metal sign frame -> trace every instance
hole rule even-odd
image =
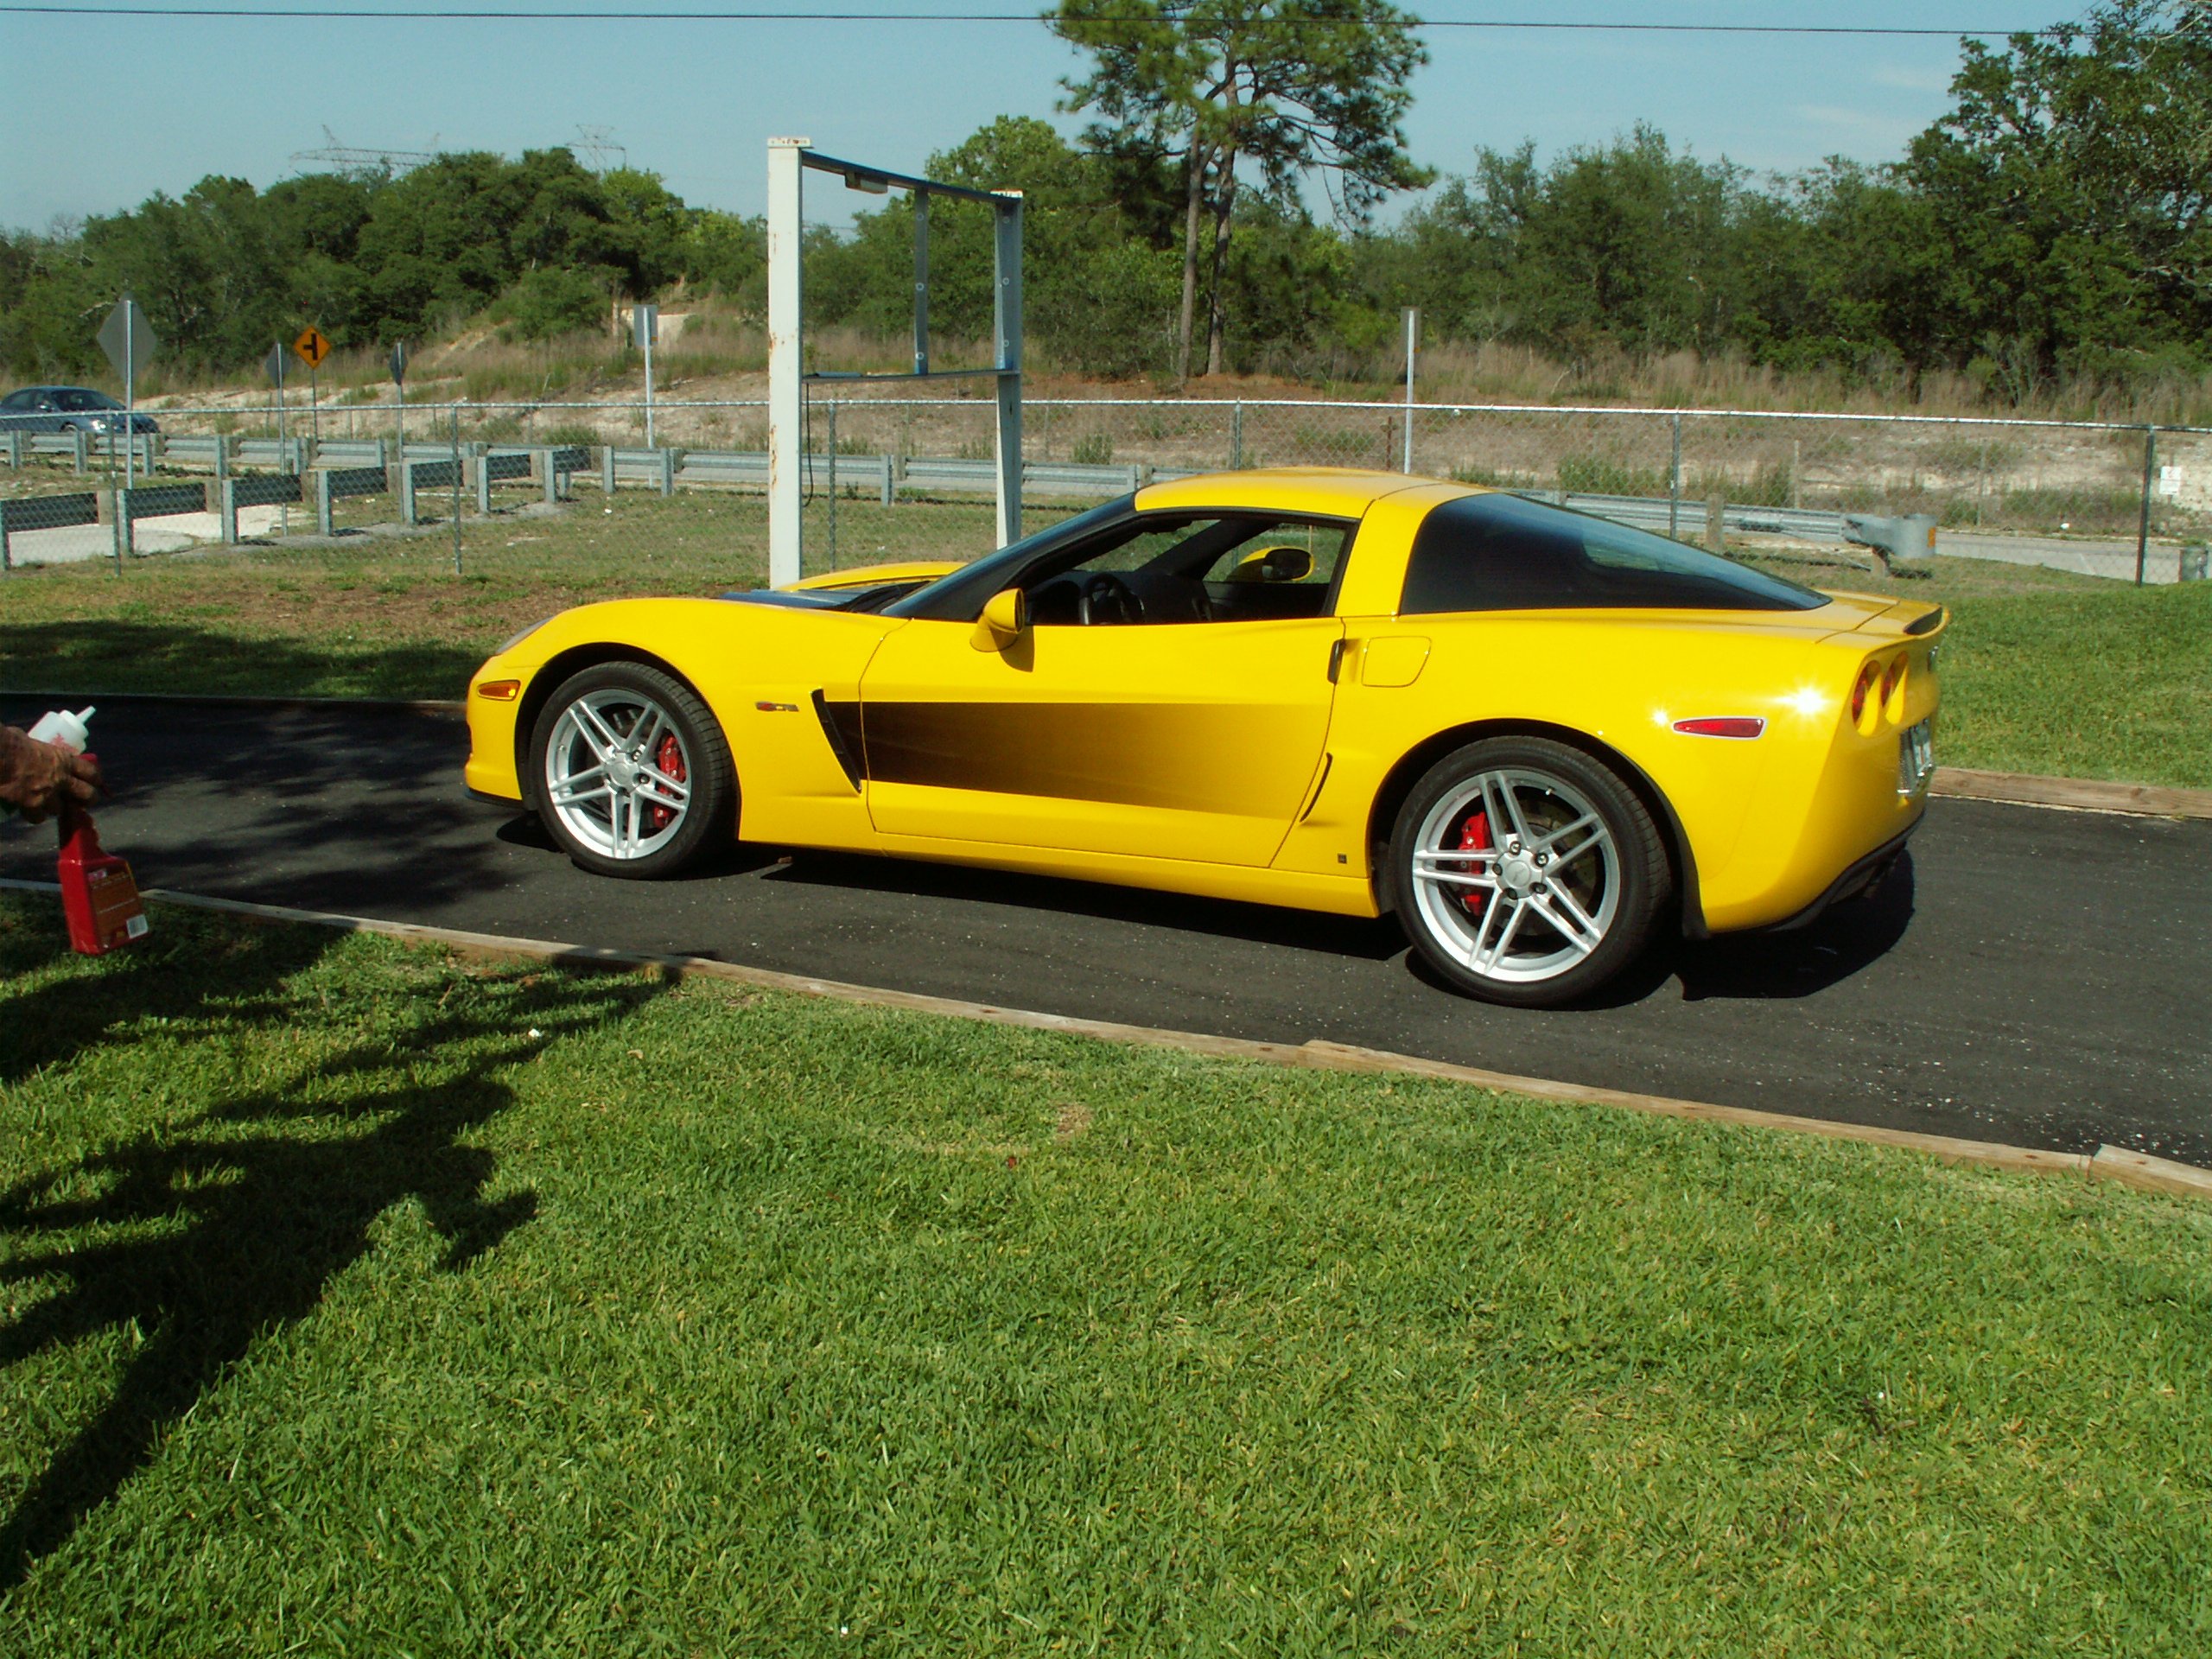
[[[135,297],[127,289],[108,315],[95,338],[125,384],[124,435],[125,490],[133,486],[137,433],[135,410],[135,383],[137,370],[150,359],[160,345]],[[118,514],[120,534],[127,535],[127,515]],[[114,435],[111,431],[108,448],[111,472]],[[118,567],[121,543],[118,540]]]
[[[779,587],[800,579],[804,396],[808,381],[919,381],[989,376],[996,380],[996,544],[1005,546],[1020,536],[1022,339],[1022,194],[1016,190],[988,191],[931,181],[817,154],[804,137],[768,139],[767,271],[768,275],[770,582]],[[808,168],[839,176],[848,188],[877,194],[895,188],[912,193],[915,204],[913,369],[906,373],[808,373],[803,365],[803,175]],[[995,225],[995,364],[984,368],[947,370],[930,367],[928,224],[931,195],[976,201],[992,207]]]

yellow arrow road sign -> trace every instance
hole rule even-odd
[[[330,341],[317,329],[311,326],[302,330],[294,342],[294,349],[311,368],[318,367],[332,350]]]

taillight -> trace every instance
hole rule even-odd
[[[1904,669],[1904,658],[1901,655],[1891,661],[1883,677],[1881,697],[1885,708],[1894,695],[1897,685],[1903,676]]]
[[[1851,695],[1849,708],[1850,718],[1854,724],[1862,723],[1867,701],[1881,674],[1878,663],[1869,661],[1862,667]]]

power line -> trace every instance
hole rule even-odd
[[[0,15],[88,18],[407,21],[494,21],[734,23],[811,22],[874,23],[1036,24],[1052,20],[1039,12],[927,11],[873,12],[813,9],[706,11],[655,10],[606,10],[229,7],[200,5],[89,7],[78,5],[0,3]],[[2056,27],[1983,29],[1842,25],[1599,22],[1410,17],[1407,21],[1415,29],[1478,31],[1821,37],[1966,38],[2053,34]],[[1109,14],[1088,16],[1086,22],[1154,21],[1150,16],[1116,18]]]

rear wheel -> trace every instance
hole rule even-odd
[[[1522,1007],[1554,1007],[1592,992],[1627,967],[1641,951],[1672,888],[1671,873],[1656,826],[1640,800],[1613,772],[1580,750],[1541,738],[1497,738],[1473,743],[1440,760],[1423,778],[1398,813],[1388,854],[1396,912],[1414,948],[1452,984],[1484,1001]]]
[[[696,696],[672,677],[639,663],[613,663],[583,670],[558,686],[537,718],[531,739],[531,774],[541,820],[575,862],[593,872],[631,879],[651,879],[677,872],[710,842],[727,836],[734,823],[736,785],[728,751],[711,713]]]

